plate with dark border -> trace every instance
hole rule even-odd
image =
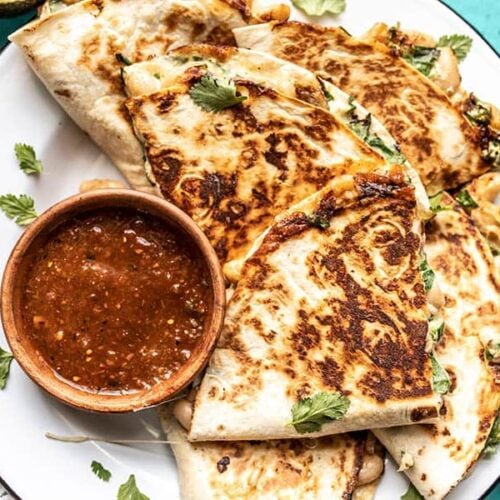
[[[55,402],[35,387],[14,362],[7,387],[0,395],[0,481],[14,498],[26,500],[79,500],[115,498],[119,485],[134,473],[140,489],[153,500],[165,498],[173,500],[179,497],[175,462],[167,444],[127,447],[97,443],[69,444],[46,440],[44,434],[48,431],[60,434],[98,435],[110,438],[155,439],[161,435],[159,423],[153,410],[131,415],[106,416],[83,413]],[[3,135],[0,144],[0,193],[26,193],[33,196],[39,211],[76,192],[81,181],[98,177],[121,179],[120,175],[109,161],[81,130],[76,127],[47,92],[27,66],[17,48],[9,44],[0,55],[0,129]],[[436,0],[347,0],[347,10],[342,16],[308,20],[325,24],[340,24],[355,35],[361,34],[376,22],[383,21],[390,25],[400,21],[403,27],[424,31],[436,37],[446,34],[461,33],[473,37],[473,49],[461,67],[464,88],[489,101],[499,104],[500,58],[483,37],[448,7]],[[449,495],[450,500],[479,498],[492,489],[500,471],[500,454],[493,458],[480,460],[472,474]],[[34,146],[45,165],[45,172],[38,180],[24,176],[17,167],[13,150],[15,142],[25,142]],[[400,499],[408,484],[403,474],[397,473],[393,463],[387,459],[386,472],[377,490],[376,498],[382,500]],[[4,268],[8,255],[22,231],[2,215],[0,219],[0,270]],[[90,471],[91,460],[97,460],[114,472],[110,483],[99,481]],[[304,16],[294,11],[293,19],[306,20]],[[0,330],[0,345],[7,345]]]

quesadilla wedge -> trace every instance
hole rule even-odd
[[[278,217],[254,246],[244,265],[226,314],[225,327],[196,397],[189,438],[193,441],[274,439],[319,436],[364,429],[436,420],[439,413],[441,398],[433,389],[431,359],[426,351],[427,321],[427,298],[421,273],[422,255],[421,225],[413,189],[406,179],[401,166],[393,166],[383,175],[368,173],[338,176],[324,188]]]
[[[402,464],[406,475],[426,499],[441,499],[468,474],[481,454],[500,405],[500,382],[498,366],[492,363],[491,348],[500,346],[499,320],[500,316],[500,281],[489,249],[470,219],[453,199],[444,192],[441,202],[443,208],[427,226],[425,250],[430,264],[438,279],[445,298],[445,305],[440,312],[444,323],[444,332],[434,348],[436,356],[449,374],[449,392],[443,396],[446,411],[441,420],[431,425],[419,425],[373,430],[398,464]],[[498,378],[495,383],[495,370]]]
[[[158,411],[164,432],[171,444],[178,467],[181,498],[185,500],[202,500],[229,499],[248,500],[253,499],[266,500],[300,498],[306,500],[342,500],[356,494],[356,498],[366,500],[373,498],[378,475],[383,471],[382,451],[366,433],[328,437],[312,440],[294,440],[251,442],[247,441],[215,443],[190,443],[187,438],[187,432],[172,414],[172,405],[163,405]]]
[[[189,82],[198,69],[219,78],[246,80],[262,86],[271,88],[287,96],[295,98],[316,106],[328,109],[328,104],[319,81],[314,74],[304,68],[275,57],[269,54],[227,46],[217,46],[205,44],[192,44],[169,51],[168,55],[153,58],[124,68],[123,73],[124,84],[128,95],[134,97],[151,94],[179,84]]]
[[[470,215],[479,231],[487,241],[494,256],[497,257],[500,255],[500,205],[495,201],[500,200],[500,172],[489,172],[475,179],[466,186],[466,191],[470,196],[472,200],[470,210]]]
[[[133,187],[145,190],[153,189],[144,174],[142,149],[131,128],[124,104],[125,97],[122,89],[121,70],[123,66],[156,55],[165,53],[169,48],[196,41],[231,44],[235,43],[230,30],[252,20],[251,4],[247,2],[225,2],[221,0],[98,0],[84,0],[27,25],[9,37],[20,47],[30,65],[53,96],[73,119],[111,159],[122,172]]]
[[[312,70],[321,78],[334,84],[360,102],[369,112],[378,117],[398,143],[404,155],[419,173],[426,188],[432,194],[444,189],[458,186],[489,169],[489,164],[482,158],[478,133],[452,104],[446,95],[428,79],[382,44],[372,44],[356,40],[340,28],[331,28],[295,22],[261,24],[235,29],[234,34],[239,46],[264,51]]]
[[[207,74],[203,68],[196,68],[197,72],[189,82],[153,94],[131,98],[127,103],[137,134],[142,140],[153,175],[162,195],[176,204],[190,215],[206,233],[223,262],[238,261],[244,258],[254,240],[269,224],[275,215],[324,186],[332,177],[346,173],[366,172],[384,168],[388,166],[383,158],[367,146],[339,120],[327,111],[247,81],[237,81],[236,88],[226,82],[222,91],[228,93],[241,102],[216,112],[206,110],[197,101],[192,91],[216,93],[221,83]]]
[[[123,77],[127,93],[132,97],[153,93],[190,80],[198,67],[205,68],[208,73],[219,78],[248,80],[260,85],[271,88],[283,94],[329,110],[338,119],[343,122],[371,148],[386,158],[390,163],[409,164],[400,151],[398,146],[383,125],[356,101],[331,83],[319,79],[311,72],[297,65],[290,63],[266,53],[232,47],[217,46],[202,44],[194,44],[170,51],[168,55],[154,58],[124,68]],[[410,168],[408,173],[420,191],[419,197],[424,200],[426,195],[416,172]]]

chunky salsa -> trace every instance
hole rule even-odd
[[[142,390],[171,377],[191,355],[201,336],[211,292],[208,271],[200,254],[184,236],[154,216],[129,209],[104,209],[79,216],[55,229],[43,245],[33,251],[26,273],[22,306],[22,319],[24,331],[39,352],[59,376],[90,391],[123,392]]]

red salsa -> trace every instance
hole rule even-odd
[[[79,216],[55,229],[43,245],[33,251],[26,274],[22,307],[23,328],[35,347],[59,376],[90,391],[127,392],[144,389],[170,377],[189,359],[201,336],[211,294],[208,271],[201,255],[187,238],[154,216],[134,210],[122,209],[104,209]]]

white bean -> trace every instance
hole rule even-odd
[[[384,468],[384,463],[381,457],[377,455],[369,455],[364,458],[362,467],[359,473],[358,478],[358,487],[372,482],[379,478],[383,472]]]
[[[177,400],[174,404],[173,409],[173,413],[176,418],[181,425],[185,430],[189,431],[191,426],[192,412],[193,414],[192,402],[185,398]]]

